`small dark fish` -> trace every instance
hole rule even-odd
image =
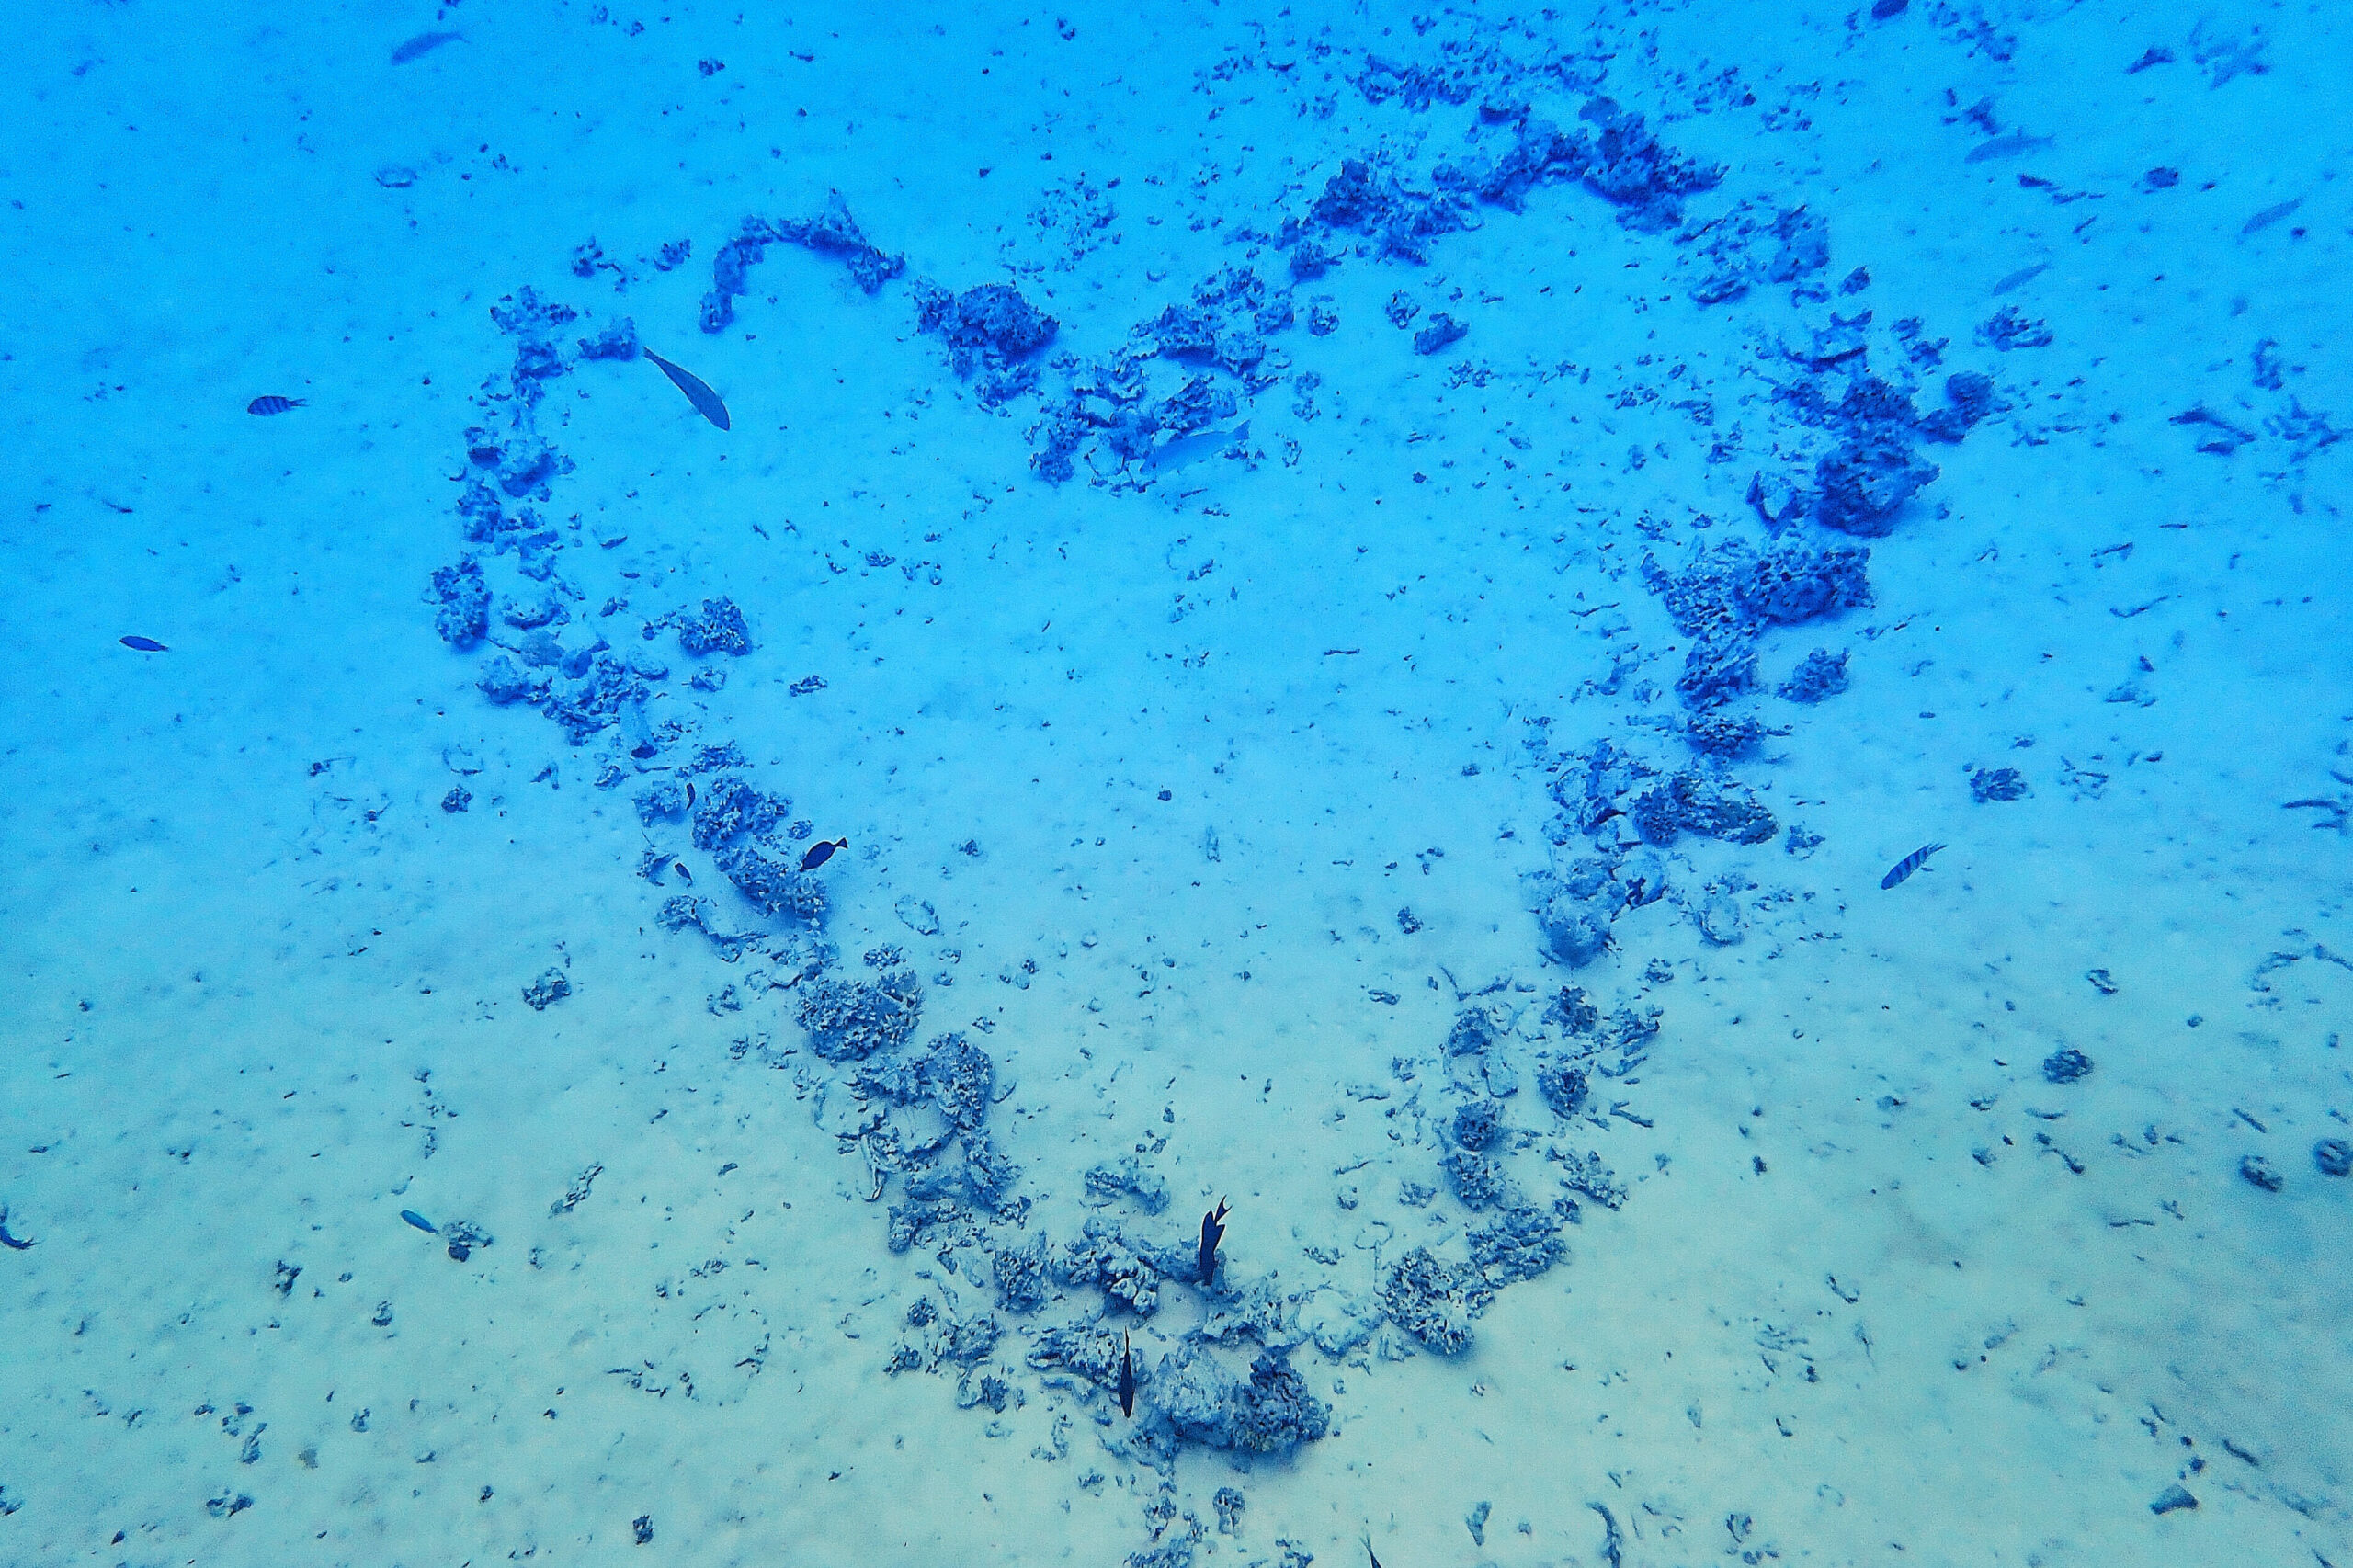
[[[1990,294],[1997,297],[2027,283],[2048,268],[2049,263],[2040,263],[2018,270],[2006,275],[1992,287]]]
[[[687,397],[695,408],[713,425],[723,431],[731,429],[731,423],[727,409],[718,394],[703,381],[649,349],[641,349],[645,358],[654,363]]]
[[[683,860],[673,861],[672,869],[676,872],[682,882],[691,885],[693,879],[689,869]]]
[[[1218,1260],[1217,1250],[1225,1232],[1224,1221],[1230,1210],[1225,1199],[1222,1199],[1215,1210],[1205,1214],[1201,1231],[1199,1256],[1199,1282],[1204,1289],[1212,1285]]]
[[[1370,1542],[1369,1536],[1364,1540],[1371,1568],[1381,1568],[1379,1558],[1373,1551]]]
[[[1652,890],[1645,877],[1636,877],[1631,881],[1618,913],[1643,907],[1663,895],[1663,890]]]
[[[451,42],[462,40],[462,35],[455,31],[429,31],[415,36],[396,46],[389,58],[392,65],[404,64]]]
[[[263,416],[276,415],[305,405],[304,400],[288,398],[273,394],[255,397],[246,407],[249,415]]]
[[[1135,1382],[1131,1348],[1128,1333],[1123,1330],[1123,1351],[1119,1390],[1119,1396],[1123,1415],[1131,1419],[1134,1408]]]
[[[696,801],[696,790],[693,783],[689,779],[685,786],[685,795],[687,805],[689,810],[694,808]]]
[[[2266,209],[2251,217],[2242,228],[2241,237],[2247,237],[2290,215],[2301,206],[2301,199],[2293,199]]]
[[[805,854],[800,868],[802,872],[811,871],[823,866],[838,851],[847,846],[847,837],[830,841],[822,841],[811,846]]]
[[[155,640],[142,635],[132,634],[121,637],[119,641],[122,645],[132,650],[146,653],[168,652],[167,646]]]
[[[1924,866],[1930,856],[1945,847],[1943,844],[1929,844],[1915,851],[1895,864],[1884,876],[1881,884],[1882,891],[1891,890],[1906,880]]]
[[[12,1250],[26,1250],[36,1244],[33,1241],[17,1237],[7,1231],[6,1223],[7,1213],[6,1207],[0,1207],[0,1245],[4,1245]]]
[[[404,1209],[399,1216],[410,1225],[427,1233],[438,1233],[438,1227],[415,1211]]]

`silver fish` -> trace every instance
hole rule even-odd
[[[2035,150],[2055,146],[2054,139],[2050,136],[2032,136],[2023,131],[2012,131],[1982,143],[1968,153],[1964,161],[1970,165],[1995,159],[2017,156]]]
[[[1248,438],[1250,425],[1246,419],[1238,426],[1223,429],[1203,430],[1175,437],[1156,447],[1143,460],[1147,472],[1171,472]]]
[[[723,431],[732,428],[729,414],[718,394],[702,380],[649,349],[642,349],[642,356],[655,365],[685,394],[695,408],[714,426]]]

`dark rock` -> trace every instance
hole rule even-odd
[[[2029,783],[2021,772],[2015,768],[2004,767],[1994,769],[1978,769],[1973,772],[1970,784],[1972,800],[1977,803],[2017,801],[2030,793]]]
[[[1423,328],[1415,334],[1413,346],[1415,354],[1425,356],[1436,354],[1468,335],[1469,326],[1440,312],[1432,315]]]
[[[2053,335],[2043,323],[2025,317],[2016,306],[2006,306],[1977,329],[1978,340],[2002,353],[2017,349],[2047,347],[2053,341]]]
[[[699,617],[680,619],[678,626],[681,644],[688,653],[700,655],[714,653],[742,654],[749,650],[748,629],[744,616],[731,598],[704,599]]]
[[[1450,1056],[1481,1053],[1495,1043],[1497,1037],[1493,1015],[1483,1006],[1472,1006],[1461,1009],[1450,1028],[1446,1043],[1447,1053]]]
[[[1051,1295],[1051,1278],[1047,1259],[1047,1244],[1042,1235],[1024,1248],[997,1248],[991,1256],[998,1309],[1020,1315],[1037,1310]]]
[[[747,842],[726,848],[716,857],[717,867],[746,899],[767,913],[783,912],[808,922],[820,922],[828,911],[829,902],[824,882],[767,855]]]
[[[1540,1096],[1553,1111],[1563,1118],[1574,1118],[1581,1110],[1588,1094],[1588,1077],[1583,1070],[1567,1062],[1547,1062],[1537,1074],[1537,1085]]]
[[[926,290],[918,300],[918,327],[946,338],[959,375],[969,376],[984,365],[1003,366],[1027,358],[1052,340],[1059,327],[1055,319],[1040,312],[1009,284],[981,284],[957,294],[936,289]]]
[[[1449,1356],[1461,1354],[1472,1342],[1472,1322],[1492,1298],[1493,1292],[1476,1274],[1449,1266],[1421,1246],[1414,1248],[1392,1267],[1382,1288],[1382,1302],[1391,1321],[1402,1331],[1428,1348]]]
[[[1890,436],[1859,438],[1820,459],[1816,467],[1817,494],[1813,506],[1816,519],[1826,526],[1858,536],[1877,537],[1892,532],[1894,513],[1919,490],[1938,477],[1938,468],[1918,459],[1909,444]]]
[[[1777,695],[1790,700],[1803,703],[1813,703],[1846,690],[1848,684],[1847,670],[1847,655],[1845,651],[1833,652],[1818,648],[1812,651],[1787,679],[1777,689]]]
[[[1478,1267],[1487,1286],[1492,1289],[1540,1277],[1565,1257],[1566,1247],[1558,1235],[1559,1221],[1548,1211],[1525,1205],[1505,1209],[1493,1223],[1471,1228],[1466,1238],[1474,1266]]]
[[[922,988],[912,969],[883,974],[871,983],[855,983],[823,977],[801,984],[796,1019],[812,1037],[813,1050],[828,1062],[856,1061],[903,1046],[913,1034],[918,1021],[923,997]]]
[[[1455,1149],[1441,1158],[1440,1163],[1458,1198],[1465,1207],[1475,1211],[1500,1201],[1506,1194],[1501,1166],[1495,1160],[1465,1149]]]
[[[686,814],[688,808],[686,790],[682,782],[674,778],[665,778],[655,782],[637,793],[633,802],[642,824],[649,825],[658,820],[674,820]]]
[[[1536,913],[1548,955],[1571,968],[1581,968],[1592,962],[1609,946],[1610,935],[1606,907],[1599,909],[1562,889],[1546,898]]]
[[[1637,797],[1627,812],[1630,821],[1645,842],[1661,846],[1671,844],[1682,831],[1743,844],[1763,843],[1778,831],[1778,824],[1768,810],[1737,786],[1708,787],[1695,775],[1679,771]]]
[[[523,993],[524,1000],[535,1010],[543,1010],[555,1002],[569,996],[573,991],[568,980],[561,969],[551,967],[526,987]]]
[[[1495,1146],[1502,1132],[1500,1108],[1495,1100],[1483,1098],[1458,1107],[1452,1123],[1452,1131],[1455,1141],[1463,1150],[1484,1151]]]
[[[486,632],[490,594],[478,563],[466,560],[454,566],[436,569],[432,575],[433,593],[438,604],[436,614],[436,631],[454,647],[463,651],[480,642]]]
[[[1564,986],[1548,1006],[1543,1018],[1546,1022],[1562,1028],[1573,1034],[1581,1034],[1590,1030],[1598,1020],[1598,1008],[1582,988]]]
[[[1833,544],[1820,547],[1793,543],[1748,561],[1733,580],[1740,607],[1762,622],[1788,625],[1798,624],[1870,602],[1867,571],[1870,551],[1863,546]]]
[[[2072,1047],[2051,1053],[2041,1063],[2041,1072],[2046,1081],[2055,1085],[2075,1083],[2088,1075],[2093,1071],[2093,1062],[2084,1052]]]
[[[501,653],[486,662],[476,685],[493,704],[503,706],[520,700],[535,700],[539,691],[538,683],[521,669],[508,654]]]

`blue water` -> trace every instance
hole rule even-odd
[[[8,494],[0,1203],[0,1563],[1263,1563],[2353,1564],[2353,703],[2348,684],[2343,96],[2353,31],[2330,9],[1938,3],[1425,10],[1369,4],[983,10],[492,5],[306,12],[74,0],[22,21],[0,146]]]

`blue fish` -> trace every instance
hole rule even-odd
[[[27,1250],[36,1244],[31,1240],[19,1238],[10,1233],[6,1228],[7,1209],[0,1206],[0,1245],[5,1245],[11,1250]]]
[[[462,35],[455,31],[429,31],[415,36],[396,46],[390,57],[390,63],[396,66],[411,62],[448,43],[462,40]]]
[[[158,653],[169,651],[165,645],[155,640],[142,635],[132,634],[121,637],[119,641],[122,645],[132,650],[146,653]]]
[[[1881,884],[1882,891],[1891,890],[1906,880],[1924,866],[1930,856],[1945,847],[1943,844],[1929,844],[1915,851],[1895,864],[1884,876]]]
[[[414,1210],[404,1210],[400,1212],[400,1217],[410,1225],[427,1233],[438,1233],[437,1226]]]
[[[719,395],[703,381],[649,349],[642,349],[644,358],[654,363],[688,399],[694,407],[717,427],[723,431],[732,429],[729,414]]]
[[[304,405],[304,400],[291,399],[273,393],[256,397],[250,402],[247,407],[247,414],[259,416],[273,416]]]

